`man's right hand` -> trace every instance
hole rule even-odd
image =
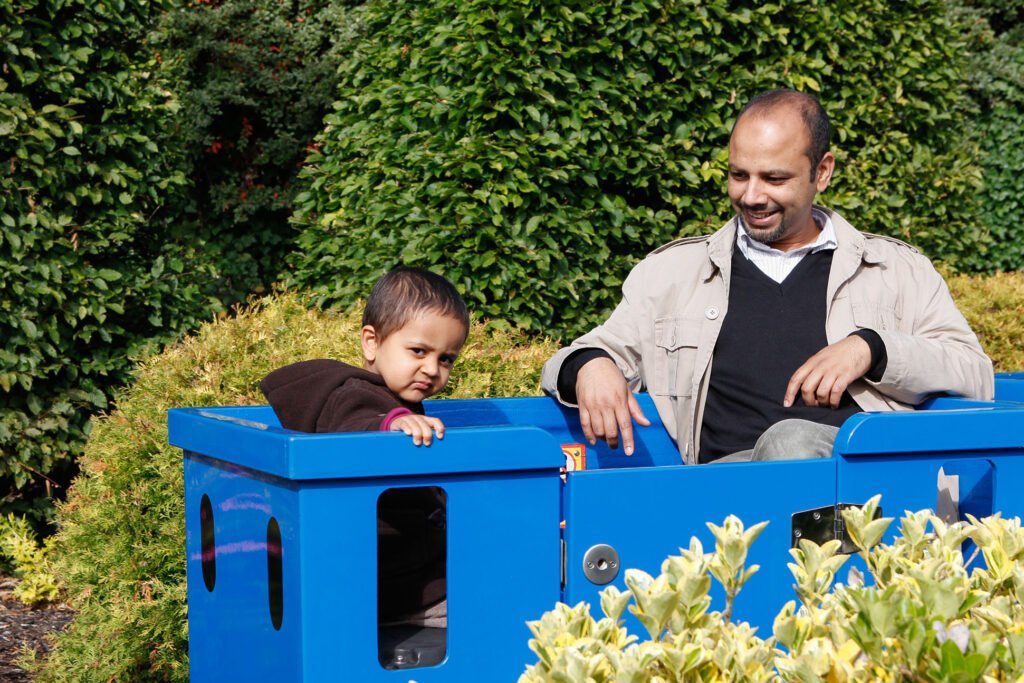
[[[612,449],[617,448],[620,432],[625,454],[630,457],[634,451],[632,419],[642,426],[649,426],[650,422],[645,416],[617,366],[610,358],[600,357],[590,361],[581,367],[577,375],[576,387],[577,403],[579,407],[581,426],[585,436],[591,445],[596,444],[597,439],[604,439]]]

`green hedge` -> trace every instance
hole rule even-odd
[[[980,113],[972,123],[971,134],[978,142],[981,151],[980,162],[984,170],[984,186],[980,195],[979,221],[991,231],[994,244],[990,252],[976,264],[983,270],[1015,270],[1024,268],[1024,231],[1021,227],[1020,215],[1024,208],[1024,110],[1024,0],[974,0],[953,5],[972,29],[969,44],[971,58],[967,83]]]
[[[823,201],[840,209],[862,229],[903,237],[956,267],[986,249],[987,235],[973,220],[980,175],[971,142],[962,135],[970,105],[962,85],[962,26],[951,23],[940,0],[891,3],[884,0],[788,0],[772,3],[617,1],[563,2],[475,0],[371,0],[365,9],[366,33],[342,62],[337,103],[304,176],[310,190],[297,197],[300,234],[294,282],[313,291],[321,304],[344,305],[397,262],[437,267],[465,291],[475,310],[535,332],[572,336],[602,320],[619,297],[618,287],[631,265],[652,248],[677,236],[707,232],[730,215],[724,191],[725,148],[731,122],[742,103],[764,87],[789,86],[819,93],[838,127],[839,176]]]
[[[50,490],[46,472],[60,480],[70,469],[70,457],[82,447],[91,413],[107,407],[110,386],[127,381],[132,361],[151,344],[173,338],[205,308],[195,283],[207,275],[188,266],[196,256],[191,246],[166,235],[167,208],[185,183],[176,149],[157,144],[175,114],[176,104],[157,77],[143,38],[163,3],[113,0],[10,0],[0,3],[0,44],[4,53],[0,81],[0,223],[0,340],[0,497],[6,510],[33,504],[32,491]]]
[[[72,457],[81,449],[92,413],[106,408],[113,387],[127,381],[134,358],[217,312],[276,281],[294,235],[288,222],[297,172],[333,95],[338,54],[358,22],[358,10],[330,1],[227,0],[201,3],[192,0],[68,2],[20,0],[0,4],[0,37],[6,53],[0,83],[0,154],[6,170],[0,182],[0,297],[0,436],[0,507],[47,515],[51,481],[66,485],[74,468]]]

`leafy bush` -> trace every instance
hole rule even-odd
[[[667,558],[657,579],[637,570],[626,571],[627,592],[611,587],[601,593],[602,620],[593,619],[585,602],[573,608],[561,604],[529,626],[535,637],[529,643],[540,660],[521,676],[520,683],[562,680],[601,683],[616,681],[843,681],[1013,681],[1024,675],[1024,634],[1020,626],[1024,613],[1020,597],[1024,591],[1024,532],[1019,519],[1003,520],[997,516],[948,525],[928,511],[905,514],[898,537],[891,545],[876,545],[893,519],[874,519],[878,496],[861,508],[843,511],[847,527],[870,571],[871,585],[854,569],[846,585],[831,586],[847,556],[835,555],[841,544],[837,539],[820,546],[804,539],[790,553],[794,560],[790,565],[801,606],[789,601],[775,620],[773,638],[758,639],[745,624],[731,623],[728,613],[708,612],[711,577],[735,586],[757,568],[744,568],[745,556],[760,527],[746,528],[732,516],[720,528],[709,524],[716,538],[715,554],[706,554],[696,538],[679,556]],[[649,640],[639,642],[621,626],[620,617],[630,600],[629,609],[648,630]],[[975,541],[987,566],[968,571],[961,548],[966,539]]]
[[[241,311],[233,319],[205,324],[196,335],[141,364],[134,384],[120,395],[116,412],[97,420],[81,463],[82,471],[59,513],[61,526],[56,538],[55,568],[79,614],[67,632],[62,634],[39,676],[41,681],[188,680],[186,630],[183,488],[180,450],[167,445],[166,410],[170,407],[264,403],[256,383],[273,368],[305,358],[328,357],[355,363],[361,358],[359,343],[360,314],[331,315],[307,309],[295,295],[279,295]],[[452,397],[537,394],[540,364],[554,351],[554,343],[535,341],[526,347],[520,334],[488,329],[476,321],[444,395]]]
[[[276,282],[294,237],[288,219],[295,190],[293,183],[308,146],[319,131],[335,91],[335,68],[357,22],[358,13],[335,1],[221,0],[214,2],[181,2],[163,17],[153,44],[160,52],[162,68],[183,106],[168,134],[186,149],[190,190],[183,206],[176,206],[178,232],[189,234],[218,274],[208,282],[208,292],[228,306]]]
[[[601,321],[618,299],[618,288],[631,265],[652,248],[675,237],[707,232],[730,215],[723,188],[727,140],[731,122],[742,103],[764,88],[785,85],[819,93],[838,128],[839,177],[825,199],[863,229],[902,237],[955,266],[986,250],[987,236],[974,222],[974,198],[980,179],[971,144],[961,133],[969,104],[962,82],[961,26],[952,24],[939,0],[892,3],[881,0],[796,0],[739,6],[730,2],[561,2],[474,0],[370,0],[365,9],[366,32],[341,64],[338,100],[303,176],[310,188],[296,198],[300,237],[294,282],[313,291],[318,301],[343,306],[396,262],[438,267],[464,290],[480,313],[546,334],[573,335]]]
[[[978,105],[979,113],[970,130],[981,149],[980,162],[984,170],[984,186],[980,195],[980,220],[992,234],[994,245],[987,256],[977,262],[980,270],[1014,270],[1024,268],[1024,243],[1019,217],[1024,207],[1021,198],[1024,193],[1024,0],[961,0],[952,4],[971,29],[968,45],[971,58],[968,75],[972,96]]]
[[[119,0],[14,1],[0,3],[0,39],[5,57],[0,75],[0,223],[0,340],[0,494],[7,509],[31,506],[31,501],[16,502],[30,480],[48,492],[52,479],[68,476],[70,457],[80,450],[87,432],[89,415],[108,406],[110,387],[128,379],[132,360],[151,345],[173,338],[206,308],[197,286],[206,273],[188,268],[195,251],[166,235],[165,209],[185,182],[175,148],[157,145],[177,108],[157,76],[143,37],[163,3],[125,3]]]
[[[51,545],[49,540],[40,545],[35,533],[24,517],[9,515],[5,518],[0,518],[0,554],[10,560],[13,566],[13,570],[19,581],[13,592],[16,598],[27,605],[34,606],[56,600],[60,594],[60,586],[52,572],[49,552]]]

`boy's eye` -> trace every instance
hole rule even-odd
[[[446,355],[442,355],[440,359],[441,363],[447,366],[452,366],[457,358],[454,356]]]
[[[417,356],[421,356],[425,354],[425,349],[415,347],[410,349],[410,350],[413,354]]]

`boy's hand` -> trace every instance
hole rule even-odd
[[[432,442],[433,433],[436,432],[438,439],[444,439],[444,426],[441,420],[435,417],[413,414],[400,416],[390,423],[390,431],[400,431],[412,437],[413,441],[416,446],[424,445],[429,446]]]

